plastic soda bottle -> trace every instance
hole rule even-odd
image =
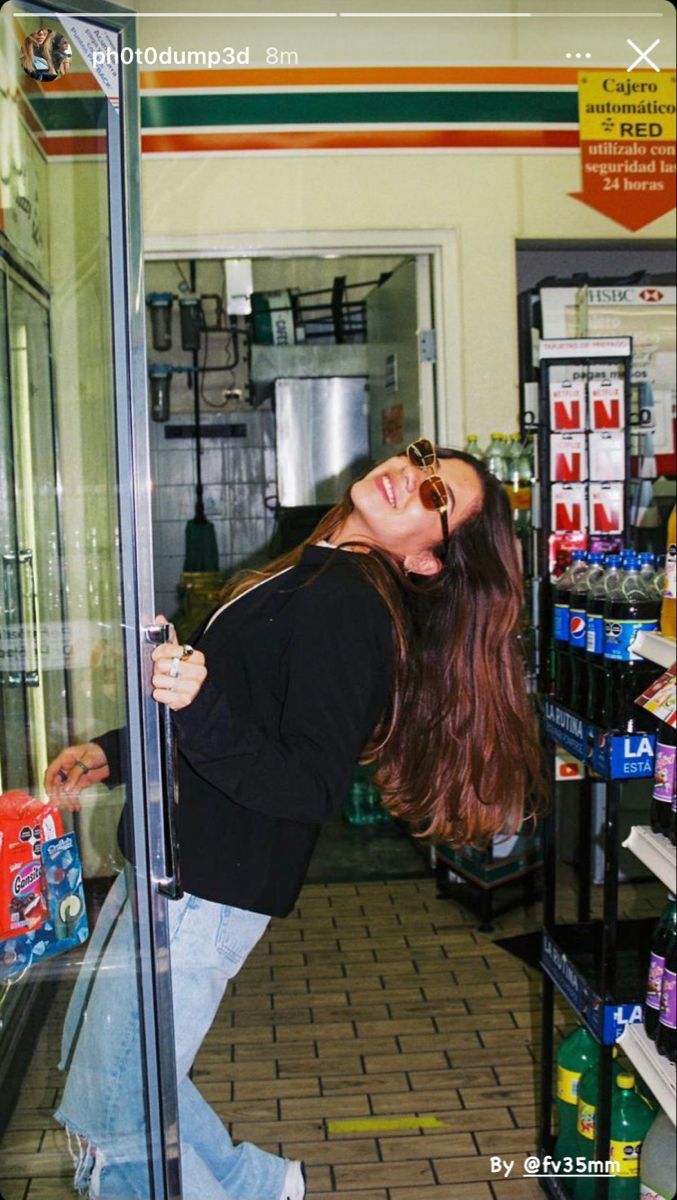
[[[485,463],[489,471],[501,482],[507,482],[508,473],[507,469],[505,435],[495,432],[491,434],[491,440],[484,456]]]
[[[610,1150],[610,1161],[616,1165],[615,1173],[609,1176],[609,1200],[637,1200],[639,1192],[639,1164],[642,1145],[654,1119],[653,1111],[649,1105],[635,1090],[635,1077],[630,1073],[622,1073],[617,1076],[612,1102]]]
[[[480,449],[477,435],[473,434],[469,434],[464,448],[466,453],[481,461],[483,457]]]
[[[580,1081],[578,1091],[576,1148],[576,1156],[589,1161],[596,1159],[596,1118],[599,1089],[599,1066],[593,1066],[586,1071]],[[596,1200],[596,1178],[592,1175],[579,1175],[572,1178],[572,1189],[575,1200]],[[612,1069],[612,1086],[622,1070],[615,1060]],[[613,1053],[615,1059],[617,1052],[615,1046]]]
[[[638,558],[627,559],[627,568],[611,581],[612,571],[606,576],[607,600],[605,607],[605,723],[608,729],[631,732],[635,729],[640,710],[635,707],[634,700],[659,672],[631,647],[638,632],[656,630],[658,626],[659,607],[641,576]]]
[[[607,577],[610,572],[618,572],[621,562],[620,555],[609,555],[606,559],[604,572],[593,580],[588,592],[586,610],[587,677],[588,689],[586,712],[589,721],[600,727],[604,725],[605,668],[604,663],[604,611],[607,594]]]
[[[662,636],[674,641],[676,634],[677,573],[677,507],[673,507],[668,523],[667,546],[665,564],[665,573],[660,622]]]
[[[638,555],[640,567],[640,573],[645,582],[653,579],[656,573],[656,556],[651,552],[642,552]]]
[[[660,918],[656,924],[652,935],[644,1014],[644,1027],[648,1037],[655,1041],[658,1028],[666,953],[670,942],[677,933],[677,897],[672,893],[668,893],[668,902]]]
[[[674,1126],[665,1112],[660,1111],[655,1118],[644,1140],[640,1154],[640,1181],[639,1196],[640,1200],[673,1200],[677,1194],[677,1145]]]
[[[653,832],[662,834],[670,839],[673,825],[673,810],[675,797],[676,775],[675,771],[677,750],[677,731],[664,724],[657,740],[656,750],[655,771],[650,821]]]
[[[587,704],[587,599],[593,584],[601,580],[605,574],[603,565],[604,557],[601,553],[591,553],[588,557],[585,571],[578,574],[570,591],[569,608],[569,647],[571,674],[570,701],[569,705],[574,712],[583,713]]]
[[[556,1145],[556,1158],[560,1159],[566,1156],[576,1157],[577,1152],[576,1131],[578,1095],[579,1084],[583,1074],[590,1068],[598,1069],[599,1059],[599,1045],[586,1028],[581,1026],[568,1035],[561,1043],[557,1057],[557,1083],[558,1135]]]
[[[576,550],[572,553],[570,565],[553,585],[554,609],[555,676],[554,683],[555,699],[564,706],[569,706],[571,687],[571,676],[569,646],[569,625],[570,619],[569,608],[571,591],[579,575],[586,571],[586,551]]]
[[[661,1003],[658,1028],[656,1035],[656,1047],[659,1053],[667,1058],[674,1064],[677,1058],[677,934],[673,934],[666,951],[661,990]]]

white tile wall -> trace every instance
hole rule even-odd
[[[215,527],[219,554],[219,569],[229,572],[264,557],[274,530],[274,512],[266,504],[266,499],[275,497],[276,473],[274,442],[274,416],[270,409],[200,413],[203,432],[201,466],[205,512]],[[151,455],[154,484],[153,495],[154,560],[157,609],[168,615],[175,611],[178,603],[177,589],[185,552],[185,527],[195,511],[195,448],[193,438],[165,439],[165,424],[151,422]],[[209,424],[246,424],[246,437],[234,439],[209,439]],[[184,413],[171,418],[167,424],[192,424],[192,417]]]

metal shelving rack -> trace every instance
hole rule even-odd
[[[677,1074],[675,1066],[657,1052],[655,1045],[640,1025],[628,1025],[618,1043],[651,1090],[673,1124],[677,1124]],[[623,845],[651,870],[670,892],[677,891],[677,849],[664,835],[654,833],[649,826],[634,826]],[[661,666],[671,666],[675,658],[675,643],[655,633],[641,635],[634,644],[643,656]]]
[[[541,958],[543,972],[540,1143],[542,1157],[553,1152],[552,1107],[553,1072],[555,1056],[554,1006],[556,988],[600,1044],[600,1074],[594,1159],[608,1161],[610,1154],[613,1048],[624,1028],[640,1021],[652,920],[621,921],[618,917],[619,813],[623,779],[653,776],[653,755],[647,734],[619,736],[595,727],[575,713],[546,698],[543,707],[543,731],[550,748],[549,759],[553,799],[555,795],[555,758],[558,745],[585,765],[579,820],[577,921],[566,925],[557,922],[557,814],[554,806],[543,822],[544,925]],[[546,697],[549,684],[548,644],[551,592],[547,534],[550,527],[550,384],[552,368],[577,365],[588,379],[597,367],[615,367],[624,378],[625,426],[624,529],[630,529],[630,397],[631,339],[582,339],[541,342],[540,360],[540,409],[538,426],[540,518],[538,555],[539,575],[535,598],[535,618],[542,632],[539,650],[539,681],[541,693]],[[591,808],[592,778],[605,781],[603,919],[591,921]],[[544,1193],[559,1200],[568,1200],[569,1194],[557,1177],[540,1179]],[[609,1177],[600,1175],[596,1182],[596,1200],[608,1197]],[[651,751],[641,756],[641,747]]]

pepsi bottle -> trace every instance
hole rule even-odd
[[[609,555],[606,559],[604,572],[595,578],[590,587],[587,598],[586,611],[587,677],[588,687],[586,713],[588,721],[602,728],[605,723],[604,705],[605,701],[605,667],[604,650],[605,636],[604,613],[607,596],[607,578],[620,577],[621,555]]]
[[[570,591],[569,608],[570,695],[569,706],[574,712],[583,714],[587,705],[587,599],[592,586],[604,576],[603,555],[599,553],[591,553],[588,557],[586,569],[577,576]]]
[[[572,562],[554,585],[554,618],[553,625],[554,647],[554,689],[555,699],[565,707],[569,707],[571,684],[571,675],[569,645],[569,610],[570,592],[579,575],[586,570],[586,552],[577,550],[572,553]]]
[[[621,732],[634,732],[642,723],[640,719],[641,710],[634,703],[635,699],[661,671],[649,663],[631,647],[637,633],[657,630],[660,613],[660,604],[651,594],[640,574],[638,559],[632,557],[622,575],[620,593],[608,590],[605,608],[605,723],[607,728]]]

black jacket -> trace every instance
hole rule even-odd
[[[393,644],[391,620],[383,601],[362,573],[352,553],[310,545],[298,566],[244,595],[223,612],[195,642],[206,657],[208,677],[193,704],[175,714],[179,751],[179,836],[181,871],[185,890],[200,897],[275,916],[286,916],[295,905],[322,822],[339,812],[349,788],[353,766],[389,701],[392,676]],[[115,747],[109,734],[101,739],[111,764],[111,783],[117,774]]]

